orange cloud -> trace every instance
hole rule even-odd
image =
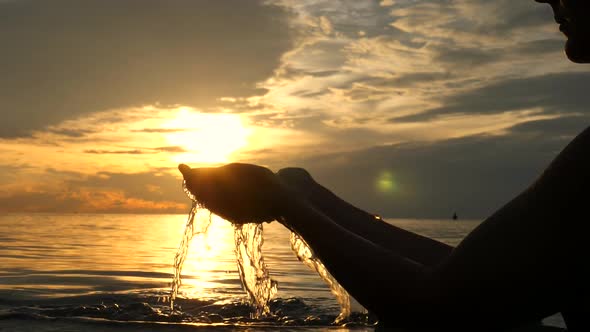
[[[152,201],[134,197],[130,197],[121,191],[114,191],[104,190],[96,191],[83,188],[76,191],[64,193],[58,196],[58,200],[66,201],[70,200],[79,202],[78,212],[89,213],[147,213],[183,213],[187,211],[187,205],[181,203],[170,201]]]

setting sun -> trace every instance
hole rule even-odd
[[[181,108],[174,118],[161,125],[162,129],[170,129],[170,132],[164,135],[169,144],[183,148],[185,151],[173,158],[176,162],[211,163],[221,163],[228,162],[229,156],[234,152],[248,144],[248,138],[251,134],[252,130],[245,127],[240,116],[235,114],[223,114],[201,113],[192,110],[188,108]]]

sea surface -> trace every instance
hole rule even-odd
[[[206,236],[194,237],[182,272],[183,283],[173,311],[168,300],[173,272],[173,261],[186,224],[186,215],[40,214],[0,214],[0,331],[191,331],[195,330],[244,331],[262,330],[303,331],[374,331],[374,318],[366,314],[358,304],[353,305],[354,314],[345,325],[331,325],[341,309],[329,289],[317,274],[298,261],[290,247],[288,230],[278,223],[264,224],[263,254],[272,278],[278,282],[278,292],[271,304],[272,317],[257,319],[251,317],[252,312],[240,283],[234,250],[233,226],[221,219],[214,219]],[[455,245],[480,222],[475,220],[426,220],[388,219],[392,224]],[[548,324],[561,325],[559,318],[553,317]]]

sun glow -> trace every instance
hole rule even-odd
[[[236,114],[200,113],[188,108],[181,108],[174,118],[162,124],[161,128],[171,130],[164,135],[169,144],[180,147],[185,151],[177,155],[174,159],[176,162],[195,163],[224,163],[228,162],[231,154],[236,151],[248,145],[248,138],[251,134],[252,130],[245,127],[240,116]]]

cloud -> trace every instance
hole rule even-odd
[[[84,153],[89,154],[129,154],[133,155],[146,154],[152,154],[161,152],[172,153],[180,153],[187,152],[187,150],[179,146],[164,146],[160,147],[145,149],[119,150],[104,150],[88,149],[83,151]]]
[[[291,166],[301,166],[309,169],[315,179],[348,201],[368,211],[389,217],[449,218],[455,210],[463,218],[485,218],[531,184],[558,153],[584,126],[573,119],[555,119],[557,120],[536,121],[516,126],[508,135],[478,135],[435,142],[422,142],[406,143],[363,149],[355,152],[332,154],[301,159]],[[392,180],[392,190],[387,192],[379,191],[378,183],[384,173]]]
[[[179,146],[166,146],[162,147],[159,147],[152,149],[159,152],[180,153],[186,152],[188,151],[184,148]]]
[[[35,176],[30,176],[23,182],[21,187],[6,191],[0,190],[0,212],[57,212],[88,213],[183,213],[187,211],[190,202],[182,190],[180,177],[157,171],[137,173],[120,173],[100,172],[90,176],[75,172],[65,172],[52,169],[47,169],[42,173]],[[52,178],[56,182],[29,182],[33,180]]]
[[[91,154],[144,154],[147,152],[140,150],[136,149],[132,150],[98,150],[91,149],[87,150],[84,150],[84,153]]]
[[[188,152],[185,148],[178,146],[161,146],[156,148],[151,148],[140,150],[142,149],[124,150],[93,150],[95,149],[84,150],[84,153],[93,154],[150,154],[162,152],[173,153],[177,153]]]
[[[89,113],[110,109],[156,104],[167,105],[183,105],[206,108],[215,104],[218,98],[226,96],[242,97],[264,93],[255,84],[270,76],[279,63],[280,56],[292,46],[292,37],[288,23],[291,14],[284,8],[268,4],[264,1],[224,1],[210,0],[196,1],[174,0],[164,2],[153,0],[110,1],[94,0],[76,1],[72,0],[20,0],[0,3],[0,29],[11,33],[0,34],[2,73],[0,80],[0,137],[14,137],[26,135],[32,131]]]
[[[322,0],[307,1],[281,0],[281,7],[249,1],[132,0],[128,1],[19,0],[0,3],[0,29],[11,33],[1,35],[0,62],[7,71],[0,79],[0,143],[7,163],[35,163],[34,170],[8,170],[0,178],[0,207],[11,210],[24,203],[30,211],[171,211],[187,202],[179,188],[179,178],[155,167],[173,164],[184,148],[168,138],[168,134],[185,131],[176,122],[164,127],[184,105],[202,112],[238,113],[253,130],[250,146],[231,154],[232,161],[255,162],[277,168],[296,165],[307,166],[320,181],[359,206],[386,216],[448,217],[456,209],[460,216],[484,217],[528,185],[559,150],[588,122],[589,98],[583,87],[590,79],[586,69],[569,64],[563,54],[563,38],[553,22],[550,6],[515,0],[391,1]],[[374,183],[382,177],[395,182],[388,193],[378,191]],[[43,183],[27,183],[32,176]],[[55,166],[55,173],[43,169]]]
[[[13,212],[74,213],[155,213],[159,214],[174,213],[183,213],[187,211],[186,205],[181,203],[169,201],[151,201],[129,197],[117,191],[89,191],[82,189],[64,192],[57,194],[46,192],[15,192],[8,196],[4,197],[0,196],[0,211],[7,213]]]
[[[563,139],[563,137],[571,137],[576,133],[580,132],[590,124],[590,114],[584,114],[586,115],[570,116],[566,116],[554,119],[548,119],[524,122],[508,128],[510,132],[517,133],[545,135],[549,139],[553,138],[558,139]]]
[[[448,2],[428,1],[387,1],[382,7],[379,1],[355,4],[350,1],[316,1],[293,5],[294,10],[312,26],[306,31],[309,41],[286,55],[274,76],[261,85],[270,91],[256,100],[265,113],[287,113],[292,117],[320,116],[327,126],[318,134],[336,138],[330,128],[339,127],[344,130],[354,127],[390,133],[391,137],[384,136],[376,145],[399,141],[401,131],[405,132],[403,139],[422,139],[420,133],[411,137],[408,129],[411,124],[426,127],[439,113],[447,123],[446,128],[456,128],[455,132],[447,130],[444,138],[461,136],[465,132],[488,131],[491,126],[480,117],[470,122],[464,118],[469,115],[493,116],[513,111],[519,116],[495,116],[493,129],[505,128],[528,117],[555,114],[550,105],[534,105],[530,92],[519,94],[531,79],[533,91],[565,96],[569,93],[547,91],[546,87],[534,85],[539,77],[562,71],[576,72],[563,56],[564,41],[552,19],[551,9],[547,5],[503,0],[493,2],[460,0]],[[539,113],[519,113],[522,109],[489,110],[492,105],[510,101],[534,106]],[[331,34],[320,34],[322,18],[327,18],[331,24]],[[281,125],[294,125],[297,130],[308,131],[307,123],[288,121]],[[520,89],[494,91],[492,87],[512,84]],[[564,104],[559,113],[576,113]],[[477,98],[483,101],[469,104],[468,100]],[[343,145],[351,143],[344,138]],[[437,127],[431,131],[441,133]]]
[[[500,0],[491,2],[483,0],[478,1],[460,0],[455,2],[455,6],[462,15],[463,18],[470,18],[473,25],[473,30],[479,33],[484,33],[501,37],[504,36],[514,34],[515,30],[528,29],[538,29],[542,26],[553,23],[548,19],[553,16],[549,6],[533,4],[529,2],[516,2],[509,0]]]
[[[512,50],[512,55],[524,55],[540,57],[544,55],[557,52],[561,55],[563,53],[564,41],[563,39],[553,38],[547,39],[542,39],[525,42],[518,45]]]
[[[434,142],[410,142],[365,148],[350,152],[338,152],[315,155],[311,151],[287,157],[280,151],[269,149],[257,151],[256,162],[271,166],[275,170],[289,166],[301,166],[309,169],[318,181],[345,199],[366,210],[389,217],[447,218],[455,211],[463,218],[482,218],[490,214],[529,185],[566,144],[582,129],[588,117],[566,117],[549,120],[529,121],[509,128],[504,135],[476,135]],[[7,190],[0,189],[0,212],[76,212],[99,213],[108,212],[131,213],[184,213],[190,204],[181,188],[182,179],[171,168],[133,173],[99,171],[90,175],[50,168],[35,174],[21,167],[5,168],[7,174],[22,174],[18,179],[7,178],[5,184],[18,182],[19,186],[12,186]],[[342,140],[348,134],[360,139],[364,137],[369,141],[383,139],[366,132],[353,129],[340,132]],[[392,182],[391,190],[385,192],[377,185],[385,173]]]
[[[184,132],[187,130],[185,129],[165,128],[145,128],[143,129],[135,130],[131,130],[131,132],[154,133],[171,133]]]
[[[554,73],[532,77],[505,79],[483,87],[445,97],[439,101],[443,106],[430,109],[418,114],[404,117],[393,117],[393,121],[407,121],[418,122],[425,121],[441,116],[455,114],[487,114],[536,109],[545,114],[562,114],[589,113],[590,97],[586,90],[586,84],[590,79],[590,72],[567,72],[565,73]]]
[[[427,0],[416,3],[408,2],[394,6],[390,13],[394,19],[392,24],[401,30],[428,39],[443,39],[447,41],[467,41],[473,45],[480,45],[482,41],[489,42],[494,40],[499,41],[509,36],[516,36],[524,30],[538,29],[550,23],[547,19],[552,17],[551,9],[545,5],[533,4],[529,2],[516,2],[509,0],[490,1],[482,0],[475,1],[469,0],[442,1],[432,0]]]
[[[492,52],[488,50],[483,50],[479,48],[459,48],[450,46],[452,47],[438,47],[435,52],[433,59],[438,62],[457,64],[463,66],[480,66],[498,60],[498,56],[497,52]]]
[[[50,128],[46,131],[48,132],[56,135],[65,136],[71,138],[80,138],[86,136],[86,135],[94,133],[94,130],[80,129],[56,128]]]

